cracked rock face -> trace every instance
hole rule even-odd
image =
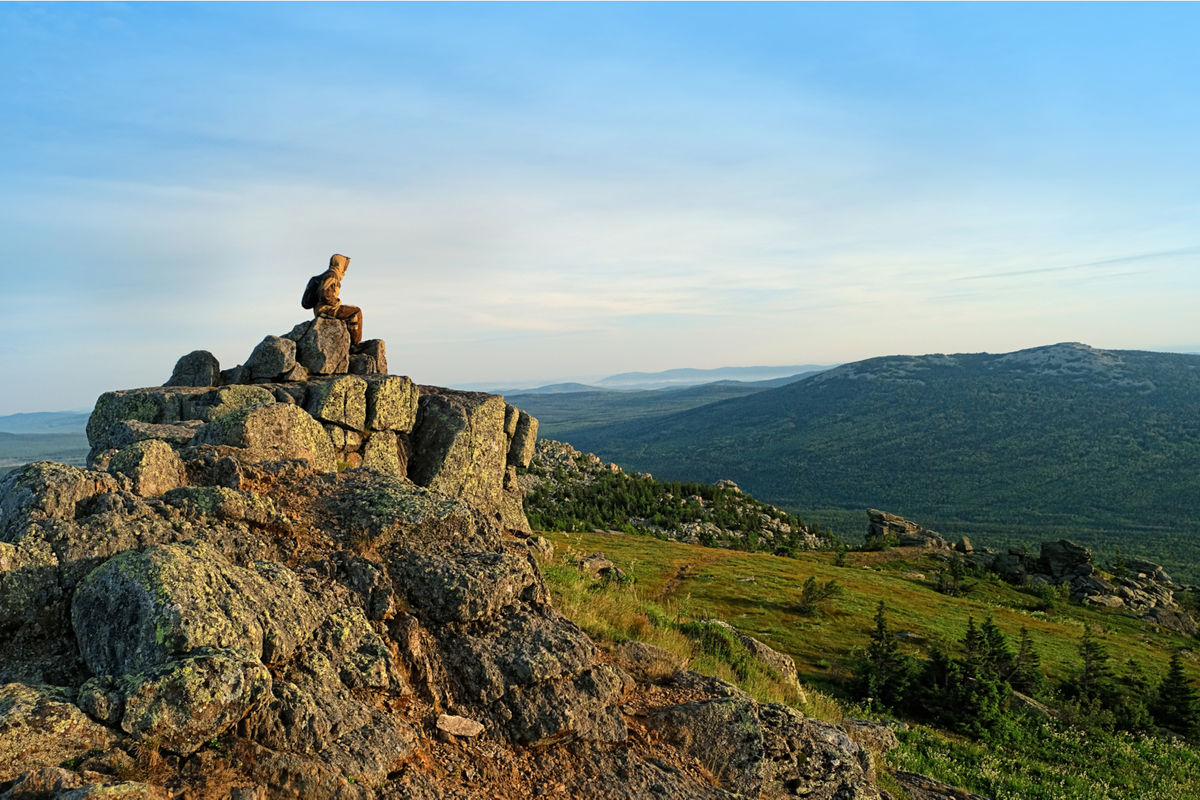
[[[554,611],[536,563],[524,542],[508,538],[489,512],[398,477],[365,470],[322,474],[301,460],[242,465],[232,473],[189,464],[188,474],[221,475],[235,486],[187,486],[153,499],[140,497],[104,471],[33,465],[5,478],[0,553],[0,626],[10,633],[0,666],[0,757],[14,786],[58,785],[61,791],[155,797],[186,790],[196,797],[398,798],[402,797],[529,796],[549,780],[574,796],[695,798],[788,796],[876,798],[863,756],[843,732],[780,707],[761,706],[725,684],[678,671],[653,676],[660,691],[678,680],[689,698],[708,685],[710,700],[661,706],[646,718],[679,760],[671,767],[630,736],[624,702],[642,684],[604,657],[583,631]],[[477,774],[472,794],[446,784],[446,772],[430,767],[429,751],[467,765],[509,765]],[[220,767],[241,793],[189,784],[223,753],[240,754]],[[164,760],[156,772],[136,772],[136,757],[152,748]],[[704,772],[725,758],[716,783]]]

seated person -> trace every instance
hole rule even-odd
[[[330,260],[328,270],[320,276],[322,281],[318,300],[313,309],[315,316],[324,316],[343,320],[346,324],[353,344],[359,344],[362,340],[363,315],[359,307],[340,303],[340,284],[348,268],[350,258],[340,254],[334,254]]]

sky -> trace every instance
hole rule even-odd
[[[835,363],[897,353],[1008,351],[1069,340],[1119,349],[1200,349],[1200,4],[33,4],[0,5],[0,233],[6,301],[0,319],[0,414],[89,408],[103,390],[162,384],[179,355],[203,348],[233,367],[266,335],[283,333],[310,315],[298,306],[304,285],[337,251],[352,257],[341,298],[364,309],[366,337],[386,339],[391,370],[424,383],[526,385],[682,367]]]

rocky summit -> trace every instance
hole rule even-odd
[[[760,704],[729,684],[681,669],[646,671],[597,645],[552,607],[537,559],[543,545],[529,534],[514,469],[530,462],[537,421],[495,396],[428,387],[387,373],[382,341],[352,353],[339,331],[319,320],[258,344],[245,364],[226,371],[203,350],[183,357],[166,386],[109,392],[98,399],[87,428],[92,452],[85,468],[38,461],[4,477],[0,490],[0,798],[306,798],[723,798],[741,797],[880,798],[870,754],[845,730],[778,704]]]

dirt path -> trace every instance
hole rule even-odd
[[[722,560],[722,556],[716,555],[704,558],[697,562],[688,562],[680,565],[675,575],[666,581],[660,588],[654,599],[658,601],[665,600],[676,592],[686,580],[697,577],[704,568]]]

